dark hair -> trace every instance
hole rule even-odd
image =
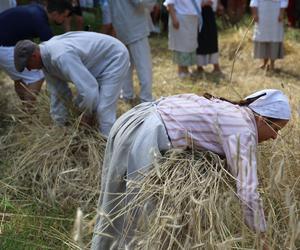
[[[48,0],[47,5],[47,11],[50,13],[56,11],[59,13],[62,13],[69,9],[70,13],[72,8],[70,1],[69,3],[69,0]]]
[[[265,95],[267,94],[265,93],[264,93],[260,95],[250,98],[248,98],[244,100],[236,101],[232,101],[222,97],[216,97],[208,93],[205,93],[203,96],[208,99],[217,99],[231,103],[235,105],[243,106],[247,106],[249,105],[256,100]]]

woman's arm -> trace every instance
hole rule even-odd
[[[257,22],[259,22],[258,11],[257,7],[252,7],[251,10],[254,21],[255,22],[259,23]]]
[[[180,25],[180,24],[177,18],[176,13],[174,6],[174,4],[168,4],[167,8],[172,20],[173,27],[176,29],[179,29]]]
[[[285,10],[284,8],[280,8],[280,10],[278,20],[280,22],[282,22],[284,18],[284,14]]]
[[[252,15],[253,17],[255,22],[259,22],[258,9],[258,1],[256,0],[251,0],[250,4]]]
[[[230,170],[233,176],[236,178],[237,194],[242,203],[245,222],[253,231],[262,233],[266,231],[266,223],[261,199],[257,190],[258,182],[257,173],[256,150],[256,137],[250,131],[242,134],[234,134],[224,139],[223,147]]]

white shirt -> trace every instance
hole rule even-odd
[[[78,94],[79,108],[86,111],[91,114],[98,111],[97,107],[100,99],[100,89],[98,81],[101,82],[105,79],[108,79],[123,72],[128,70],[129,66],[128,56],[128,52],[125,46],[118,40],[110,36],[93,32],[69,32],[59,36],[56,36],[49,40],[40,44],[40,48],[44,71],[51,96],[51,117],[59,124],[63,124],[66,120],[68,114],[64,100],[70,99],[71,97],[67,82],[72,82],[76,87]],[[110,91],[118,91],[117,86]],[[113,98],[112,92],[106,94]]]
[[[176,12],[179,14],[186,15],[198,15],[198,13],[193,3],[193,0],[165,0],[164,4],[167,8],[167,6],[173,4]],[[201,8],[202,0],[195,0],[196,3],[199,7],[200,12],[201,10]]]
[[[288,4],[288,0],[270,0],[268,1],[280,2],[280,7],[283,8],[287,8]],[[258,7],[258,4],[259,0],[251,0],[250,5],[250,7]]]

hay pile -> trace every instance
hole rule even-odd
[[[89,209],[92,210],[99,194],[99,177],[101,174],[101,166],[105,148],[106,140],[93,128],[79,126],[80,118],[72,118],[71,125],[63,128],[53,126],[49,114],[49,101],[47,96],[42,94],[38,105],[38,109],[34,115],[29,115],[25,113],[17,105],[18,111],[14,114],[10,113],[5,118],[10,121],[10,126],[5,135],[1,136],[1,158],[4,159],[5,166],[6,177],[2,182],[2,192],[8,194],[14,194],[16,197],[24,195],[43,204],[51,206],[55,205],[63,208],[74,209],[79,206],[86,211]]]
[[[139,190],[134,199],[118,215],[124,214],[127,218],[132,218],[137,211],[141,213],[135,235],[131,242],[133,249],[223,249],[260,249],[261,243],[258,235],[253,232],[244,224],[240,203],[236,196],[235,179],[225,170],[224,161],[214,154],[209,152],[188,152],[172,150],[159,162],[155,163],[153,168],[141,182],[131,182],[129,186],[133,193]],[[266,209],[266,215],[269,227],[267,232],[271,249],[295,249],[300,243],[299,201],[297,197],[299,193],[299,179],[285,183],[282,177],[279,181],[278,173],[260,190]],[[129,222],[127,229],[131,226]]]

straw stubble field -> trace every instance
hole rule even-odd
[[[105,146],[105,140],[93,129],[80,126],[74,109],[69,127],[62,128],[54,127],[49,117],[49,100],[44,90],[40,96],[36,113],[30,117],[22,112],[20,104],[13,91],[12,82],[1,72],[0,120],[0,174],[0,249],[87,249],[90,243],[99,192],[101,169]],[[165,36],[151,37],[153,59],[154,95],[157,97],[180,93],[200,93],[209,92],[215,95],[237,100],[250,93],[263,88],[277,88],[282,90],[289,96],[293,110],[293,118],[277,139],[263,144],[259,147],[258,158],[259,191],[263,199],[265,211],[269,227],[267,232],[270,249],[300,249],[300,223],[299,219],[300,199],[300,83],[299,60],[300,56],[299,31],[289,31],[285,45],[287,54],[284,60],[277,63],[278,71],[271,73],[258,69],[259,62],[252,59],[251,31],[246,34],[246,28],[226,30],[220,33],[221,64],[225,77],[220,77],[208,72],[193,78],[179,81],[176,72],[176,68],[171,61],[171,55],[167,48],[167,40]],[[209,153],[197,152],[171,151],[162,159],[158,159],[153,169],[142,183],[131,183],[135,191],[137,186],[140,195],[120,213],[127,214],[139,207],[148,216],[141,216],[138,226],[138,232],[133,240],[136,249],[260,249],[259,237],[247,228],[242,219],[240,203],[236,197],[234,180],[224,167],[224,161],[217,156]],[[119,115],[129,109],[130,105],[120,102],[118,110]],[[235,64],[232,72],[233,59]]]

